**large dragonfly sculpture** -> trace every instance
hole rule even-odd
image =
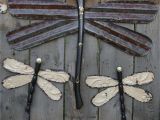
[[[117,69],[117,80],[112,79],[111,77],[101,76],[91,76],[87,77],[86,82],[86,83],[89,87],[96,88],[108,88],[98,93],[94,98],[93,96],[92,103],[96,106],[101,106],[108,102],[110,100],[119,92],[120,96],[121,110],[121,116],[122,120],[126,120],[125,111],[124,97],[123,93],[125,93],[129,95],[131,97],[141,102],[148,102],[152,99],[152,95],[149,92],[139,88],[134,87],[132,86],[139,85],[148,84],[154,80],[154,74],[151,72],[144,72],[133,74],[135,75],[128,76],[122,79],[122,69],[123,68],[119,67]]]
[[[76,108],[79,109],[81,108],[83,104],[80,91],[80,84],[81,68],[83,51],[84,31],[118,48],[123,51],[132,55],[141,56],[145,55],[151,48],[152,42],[148,37],[137,32],[133,31],[121,26],[115,24],[112,22],[133,23],[148,23],[154,20],[155,15],[158,11],[158,7],[154,3],[147,1],[112,1],[101,3],[96,3],[92,0],[67,0],[67,2],[55,2],[51,0],[8,0],[9,12],[12,16],[23,19],[32,20],[44,20],[41,22],[32,24],[28,26],[21,27],[21,28],[7,33],[7,38],[9,43],[13,48],[17,50],[21,50],[28,49],[52,40],[71,34],[78,32],[77,53],[75,76],[74,85],[76,100]]]
[[[15,88],[20,87],[29,83],[28,94],[27,104],[26,111],[28,114],[29,115],[28,118],[30,120],[30,110],[32,102],[33,96],[33,94],[35,90],[35,85],[37,84],[42,91],[52,100],[58,100],[61,98],[62,94],[59,89],[52,84],[51,82],[53,81],[53,82],[64,83],[68,81],[69,79],[69,75],[66,73],[62,71],[53,71],[48,69],[43,71],[40,70],[41,63],[41,59],[39,58],[37,58],[35,68],[35,70],[31,67],[21,62],[17,61],[13,59],[7,58],[3,63],[3,67],[8,70],[14,73],[18,73],[18,75],[8,77],[2,82],[3,86],[7,89],[11,89]],[[48,81],[52,81],[50,82]]]

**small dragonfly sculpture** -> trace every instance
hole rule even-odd
[[[85,31],[90,34],[118,48],[123,51],[132,55],[141,56],[145,55],[152,47],[152,41],[146,36],[134,31],[118,25],[112,22],[133,23],[148,23],[154,20],[154,18],[159,8],[153,2],[137,0],[138,1],[129,1],[125,0],[119,1],[113,1],[98,3],[92,0],[66,0],[66,2],[55,2],[51,0],[8,0],[9,12],[13,16],[21,19],[34,20],[43,20],[42,22],[36,23],[26,26],[20,28],[10,32],[6,35],[9,43],[14,49],[19,50],[25,50],[61,37],[78,32],[78,34],[76,64],[74,80],[74,86],[76,102],[76,108],[79,109],[81,108],[83,104],[80,91],[80,82],[82,58],[83,54],[84,34]]]
[[[122,69],[123,68],[119,67],[117,69],[117,77],[118,81],[111,78],[112,77],[98,76],[91,76],[87,77],[86,82],[86,83],[89,87],[96,88],[107,88],[99,93],[92,99],[92,103],[96,106],[101,106],[108,102],[110,100],[119,92],[120,96],[121,110],[121,116],[122,120],[126,120],[125,112],[124,97],[123,93],[125,93],[129,95],[131,97],[141,102],[148,102],[152,99],[152,95],[149,92],[139,88],[133,87],[135,85],[140,85],[147,84],[153,81],[154,79],[154,74],[151,72],[144,72],[133,74],[135,75],[128,76],[122,79]]]
[[[29,83],[28,94],[27,104],[26,111],[27,112],[29,116],[29,120],[30,120],[30,110],[32,102],[33,96],[33,94],[35,90],[35,85],[37,84],[51,100],[58,100],[61,98],[62,94],[59,89],[52,84],[51,82],[53,81],[53,82],[64,83],[68,81],[69,79],[69,75],[66,73],[62,71],[57,71],[47,70],[49,69],[42,71],[40,69],[41,63],[41,59],[39,58],[37,58],[35,66],[35,70],[31,67],[21,62],[17,61],[13,59],[7,58],[3,63],[3,67],[8,70],[14,73],[18,73],[18,75],[12,76],[7,78],[2,82],[3,86],[7,89],[11,89],[15,88],[20,87]],[[52,81],[50,82],[48,81]]]

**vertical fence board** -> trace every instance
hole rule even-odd
[[[84,47],[82,68],[81,81],[81,91],[84,104],[83,108],[81,109],[81,113],[83,117],[83,120],[97,120],[97,108],[92,105],[90,101],[91,101],[91,99],[95,94],[97,90],[92,89],[87,86],[86,85],[85,81],[87,76],[92,75],[97,75],[99,70],[98,63],[99,65],[99,57],[98,52],[99,54],[98,47],[98,43],[97,39],[93,37],[86,34],[85,38]]]
[[[65,120],[72,120],[76,119],[79,113],[80,112],[76,110],[75,105],[75,98],[73,86],[73,81],[71,80],[74,80],[75,70],[76,53],[77,38],[77,34],[73,34],[75,35],[70,35],[65,38],[65,71],[67,72],[71,75],[70,80],[67,84],[66,82],[65,89],[65,112],[64,116]]]
[[[152,93],[153,97],[153,100],[148,103],[142,103],[135,101],[134,102],[133,120],[159,120],[160,118],[160,107],[159,103],[160,101],[159,92],[158,92],[160,88],[160,60],[160,41],[159,43],[160,35],[160,27],[159,22],[160,16],[160,12],[159,12],[154,21],[149,24],[141,25],[137,25],[137,31],[142,33],[148,36],[152,39],[153,43],[153,45],[152,49],[147,56],[139,58],[135,58],[135,72],[147,71],[151,71],[154,73],[155,77],[154,82],[148,85],[144,85],[140,87]]]
[[[8,14],[3,14],[5,15],[0,15],[0,75],[1,73],[0,81],[9,76],[14,75],[14,74],[6,70],[2,67],[3,60],[8,57],[13,58],[14,58],[25,63],[28,63],[29,53],[28,55],[28,50],[21,52],[19,52],[12,50],[8,44],[5,36],[7,32],[18,27],[20,27],[29,23],[28,21],[21,20],[17,20],[12,17]],[[24,86],[16,89],[8,90],[2,87],[1,83],[0,86],[0,100],[1,106],[0,104],[1,116],[1,120],[25,120],[26,116],[25,115],[25,110],[27,94],[27,87]]]
[[[76,110],[75,103],[75,97],[73,89],[73,85],[71,81],[66,86],[66,92],[65,97],[66,95],[65,104],[66,102],[65,109],[66,107],[65,114],[65,120],[96,120],[97,118],[97,108],[94,107],[90,102],[91,99],[95,92],[95,90],[90,88],[86,86],[85,81],[86,77],[89,75],[94,75],[98,73],[98,62],[97,60],[98,56],[97,51],[98,53],[98,46],[97,39],[91,36],[87,35],[85,35],[84,47],[82,68],[81,83],[81,92],[84,105],[81,110]],[[72,35],[74,36],[67,37],[66,40],[65,52],[66,61],[65,65],[66,71],[70,73],[73,77],[74,76],[75,70],[76,49],[77,43],[77,35]]]
[[[100,75],[107,76],[109,76],[116,79],[117,78],[116,73],[116,67],[121,66],[123,67],[123,75],[124,77],[133,73],[133,57],[125,53],[120,51],[120,50],[115,48],[108,44],[100,41]],[[119,94],[118,94],[107,103],[103,106],[99,108],[99,120],[121,120],[119,97]],[[127,120],[131,120],[132,112],[132,99],[125,95],[125,99],[126,111]],[[122,23],[122,25],[131,29],[134,29],[133,25],[123,25]]]

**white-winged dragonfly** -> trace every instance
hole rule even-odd
[[[154,80],[154,74],[151,72],[140,72],[142,73],[137,73],[130,76],[128,76],[122,79],[123,86],[124,90],[124,93],[128,94],[131,97],[141,102],[147,102],[151,100],[152,99],[152,95],[147,91],[144,90],[140,88],[134,87],[132,86],[139,85],[148,84]],[[111,78],[112,77],[100,76],[90,76],[86,78],[86,83],[89,87],[96,88],[107,88],[99,93],[92,99],[92,103],[96,106],[101,106],[106,103],[114,97],[119,91],[118,86],[119,82],[118,81]]]
[[[154,78],[154,74],[151,72],[145,72],[137,73],[133,75],[122,78],[123,77],[122,72],[122,67],[117,67],[117,79],[118,81],[115,80],[110,77],[100,76],[91,76],[86,79],[86,84],[91,87],[94,88],[103,88],[107,87],[108,88],[104,90],[99,93],[92,99],[92,103],[96,106],[101,106],[106,103],[111,99],[119,92],[119,96],[121,113],[121,120],[126,120],[125,106],[124,97],[124,93],[128,94],[128,95],[137,100],[141,102],[147,102],[151,100],[152,99],[152,95],[149,92],[139,88],[133,87],[133,86],[137,85],[141,85],[146,84],[152,82]]]
[[[7,89],[11,89],[23,86],[24,85],[29,84],[28,87],[28,93],[26,109],[25,109],[28,114],[28,120],[30,120],[30,111],[32,103],[33,96],[35,89],[35,88],[36,83],[43,92],[52,100],[60,100],[60,99],[62,95],[61,91],[55,86],[50,82],[64,83],[68,81],[69,80],[69,76],[66,72],[60,71],[53,71],[48,69],[43,71],[41,69],[40,71],[41,63],[41,59],[39,58],[37,58],[35,66],[35,69],[34,69],[30,66],[18,61],[13,59],[8,58],[4,60],[3,65],[4,68],[14,73],[18,73],[18,75],[11,76],[3,80],[2,85]]]

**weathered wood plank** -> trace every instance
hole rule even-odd
[[[100,42],[100,75],[109,76],[115,78],[117,78],[116,73],[116,67],[121,66],[123,67],[123,75],[124,77],[133,73],[133,57],[125,53],[120,51],[114,47],[110,46],[110,45],[105,43],[101,41]],[[119,96],[119,94],[117,95],[107,103],[103,106],[99,108],[99,120],[121,120]],[[126,112],[127,120],[131,120],[132,112],[132,99],[125,95],[125,100]],[[134,26],[132,25],[126,25],[120,24],[128,28],[133,29],[134,29]]]
[[[25,115],[25,110],[27,94],[27,86],[25,86],[15,89],[11,90],[7,90],[0,85],[0,92],[1,96],[0,103],[1,103],[0,107],[1,111],[0,116],[1,120],[25,120],[26,116]],[[9,45],[8,44],[5,36],[8,31],[17,27],[20,27],[28,24],[28,21],[21,20],[17,20],[13,18],[8,14],[4,14],[6,15],[0,15],[0,75],[1,73],[0,81],[1,81],[8,76],[10,76],[14,74],[6,70],[2,67],[2,61],[7,57],[14,58],[25,63],[28,63],[29,53],[28,55],[28,50],[22,52],[18,52],[11,50]]]
[[[136,57],[135,60],[135,72],[146,71],[151,71],[155,74],[155,78],[154,82],[148,85],[144,85],[140,87],[152,93],[153,97],[153,100],[148,103],[142,103],[135,101],[134,100],[133,113],[133,120],[159,120],[160,118],[160,108],[159,103],[160,101],[159,92],[158,92],[160,88],[160,72],[159,74],[160,68],[160,61],[159,63],[160,57],[160,41],[159,43],[160,35],[160,27],[159,22],[160,16],[160,12],[159,12],[156,18],[156,20],[149,24],[145,25],[137,25],[136,30],[140,32],[149,36],[153,41],[153,45],[152,49],[147,56],[139,58]]]
[[[86,85],[85,81],[87,76],[91,75],[95,75],[98,74],[99,70],[99,50],[98,43],[97,39],[92,36],[90,36],[86,34],[85,38],[83,60],[82,66],[81,85],[81,91],[84,104],[83,108],[81,109],[82,115],[83,120],[97,120],[98,114],[97,116],[98,109],[92,105],[90,101],[97,91],[96,89],[92,89],[87,86]]]
[[[71,76],[74,76],[75,74],[75,69],[76,53],[77,38],[77,34],[75,34],[73,35],[67,36],[65,39],[65,71],[69,73],[70,73]],[[75,106],[75,97],[74,93],[73,84],[72,80],[75,78],[71,77],[69,82],[65,85],[65,104],[64,109],[65,111],[64,116],[65,120],[68,120],[72,119],[74,120],[74,116],[75,117],[77,116],[77,112]]]

